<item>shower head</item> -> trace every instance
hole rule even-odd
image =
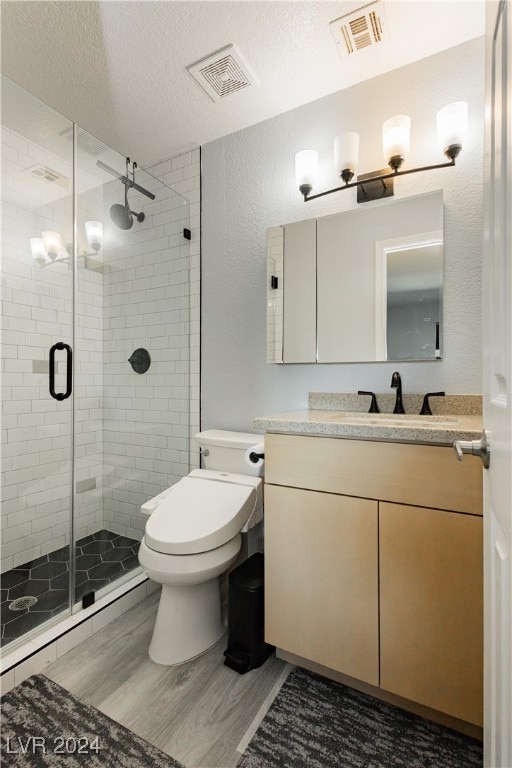
[[[125,230],[129,230],[133,225],[134,215],[138,221],[141,222],[145,220],[145,214],[142,212],[138,213],[131,211],[128,204],[123,205],[121,204],[113,204],[110,209],[110,216],[113,223],[119,228]]]
[[[131,210],[128,201],[128,188],[134,188],[154,200],[156,196],[135,183],[135,169],[138,167],[135,161],[132,166],[132,179],[129,178],[129,166],[130,160],[127,156],[126,161],[126,174],[124,177],[118,176],[114,170],[97,160],[97,165],[117,176],[124,185],[125,191],[125,200],[124,204],[115,204],[110,207],[110,216],[113,223],[119,228],[125,230],[129,230],[133,225],[134,216],[139,223],[145,220],[145,215],[142,211],[138,213]]]
[[[133,217],[129,209],[125,205],[119,204],[113,204],[110,209],[110,216],[113,223],[119,228],[125,230],[129,230],[133,224]]]

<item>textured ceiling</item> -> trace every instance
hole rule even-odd
[[[2,70],[4,74],[115,149],[147,165],[195,145],[205,143],[377,75],[484,34],[484,2],[479,0],[384,0],[390,44],[361,52],[348,59],[340,59],[328,22],[365,4],[365,0],[270,2],[262,0],[168,2],[138,1],[10,1],[2,3]],[[234,42],[260,82],[218,102],[213,102],[186,70],[186,66]]]

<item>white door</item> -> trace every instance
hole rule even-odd
[[[486,130],[484,187],[485,213],[484,271],[484,425],[488,433],[491,450],[490,468],[484,472],[485,622],[485,682],[484,763],[487,768],[512,768],[512,440],[512,295],[511,255],[512,199],[512,76],[511,53],[512,5],[505,0],[498,2],[487,2],[486,37]]]

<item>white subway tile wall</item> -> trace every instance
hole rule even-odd
[[[74,451],[76,492],[75,499],[75,539],[79,539],[103,528],[103,479],[104,475],[103,434],[103,386],[104,382],[103,319],[104,290],[102,272],[89,268],[90,256],[80,256],[78,261],[76,305],[74,398],[75,402],[75,447]],[[77,245],[79,254],[93,252],[85,238],[85,222],[89,220],[101,220],[103,208],[103,190],[100,185],[77,195]],[[96,486],[90,490],[78,492],[81,486],[89,487]],[[80,161],[77,172],[80,178]]]
[[[155,201],[131,189],[129,196],[130,209],[146,214],[143,222],[135,222],[130,230],[119,230],[107,214],[111,205],[122,201],[124,190],[118,181],[105,185],[104,214],[106,247],[103,254],[104,306],[104,400],[103,407],[104,463],[103,498],[104,526],[111,531],[141,540],[147,518],[140,513],[140,505],[176,482],[189,472],[189,241],[183,237],[183,229],[189,227],[189,204],[158,180],[140,171],[137,182],[156,195]],[[128,361],[133,352],[140,348],[148,349],[151,357],[150,369],[141,375],[135,372]]]
[[[77,538],[105,528],[140,540],[145,523],[138,511],[140,503],[177,480],[198,464],[199,454],[190,438],[199,428],[199,355],[200,183],[199,148],[154,166],[150,172],[190,200],[190,209],[160,184],[156,201],[130,192],[131,209],[144,211],[147,219],[126,232],[115,230],[115,245],[104,248],[103,264],[79,258],[74,391],[76,410],[75,439],[76,479],[86,490],[76,496],[75,534]],[[71,187],[49,194],[43,183],[20,177],[19,170],[40,163],[56,169],[70,182],[72,166],[10,130],[2,128],[3,191],[2,266],[3,329],[2,334],[2,573],[67,544],[70,536],[71,401],[56,402],[48,394],[48,349],[58,338],[71,344],[72,279],[69,266],[62,264],[40,268],[30,254],[30,240],[46,228],[61,232],[65,244],[71,241]],[[106,244],[113,235],[107,211],[113,202],[122,202],[123,187],[115,180],[78,195],[79,251],[88,249],[82,231],[86,219],[103,219]],[[147,374],[137,375],[126,360],[138,346],[149,348],[153,364]],[[64,362],[58,365],[57,388],[64,389]],[[193,230],[191,243],[182,238],[184,225]]]
[[[161,180],[190,202],[190,221],[191,237],[189,253],[190,257],[189,283],[190,287],[190,369],[189,374],[190,396],[190,468],[199,467],[200,457],[198,448],[192,437],[200,430],[200,271],[201,264],[200,249],[201,178],[200,157],[200,148],[198,147],[148,168],[150,173]]]
[[[50,346],[58,340],[72,342],[72,286],[69,266],[56,263],[43,269],[31,257],[30,238],[40,236],[43,230],[58,230],[64,246],[72,242],[71,147],[65,144],[59,154],[53,154],[2,126],[2,297],[3,301],[2,356],[2,563],[2,572],[64,546],[69,540],[70,511],[71,400],[57,402],[48,394],[48,355]],[[81,398],[83,387],[90,393],[91,368],[87,365],[87,380],[80,364],[76,381],[78,399],[77,437],[78,473],[90,474],[90,445],[94,445],[95,459],[101,467],[101,421],[97,397],[94,415],[91,402]],[[88,304],[88,317],[80,308],[76,335],[101,352],[100,327],[95,327],[93,335],[88,325],[98,325],[101,303],[99,276],[82,268],[78,277],[82,306]],[[80,532],[97,526],[102,517],[100,493],[77,505],[76,526]],[[63,175],[58,186],[32,177],[25,171],[37,165],[46,165]],[[86,194],[80,203],[85,218],[97,217],[100,209],[98,195]],[[64,359],[59,357],[56,382],[58,392],[65,388]],[[99,392],[101,382],[95,381]]]
[[[267,229],[267,363],[282,363],[283,359],[283,301],[284,295],[283,291],[284,275],[284,230],[282,226],[278,226]],[[277,280],[277,286],[273,287],[272,280]]]

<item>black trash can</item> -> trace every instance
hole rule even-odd
[[[225,652],[225,665],[242,674],[262,665],[275,648],[264,641],[264,557],[262,553],[255,553],[229,574],[228,593],[228,646]]]

